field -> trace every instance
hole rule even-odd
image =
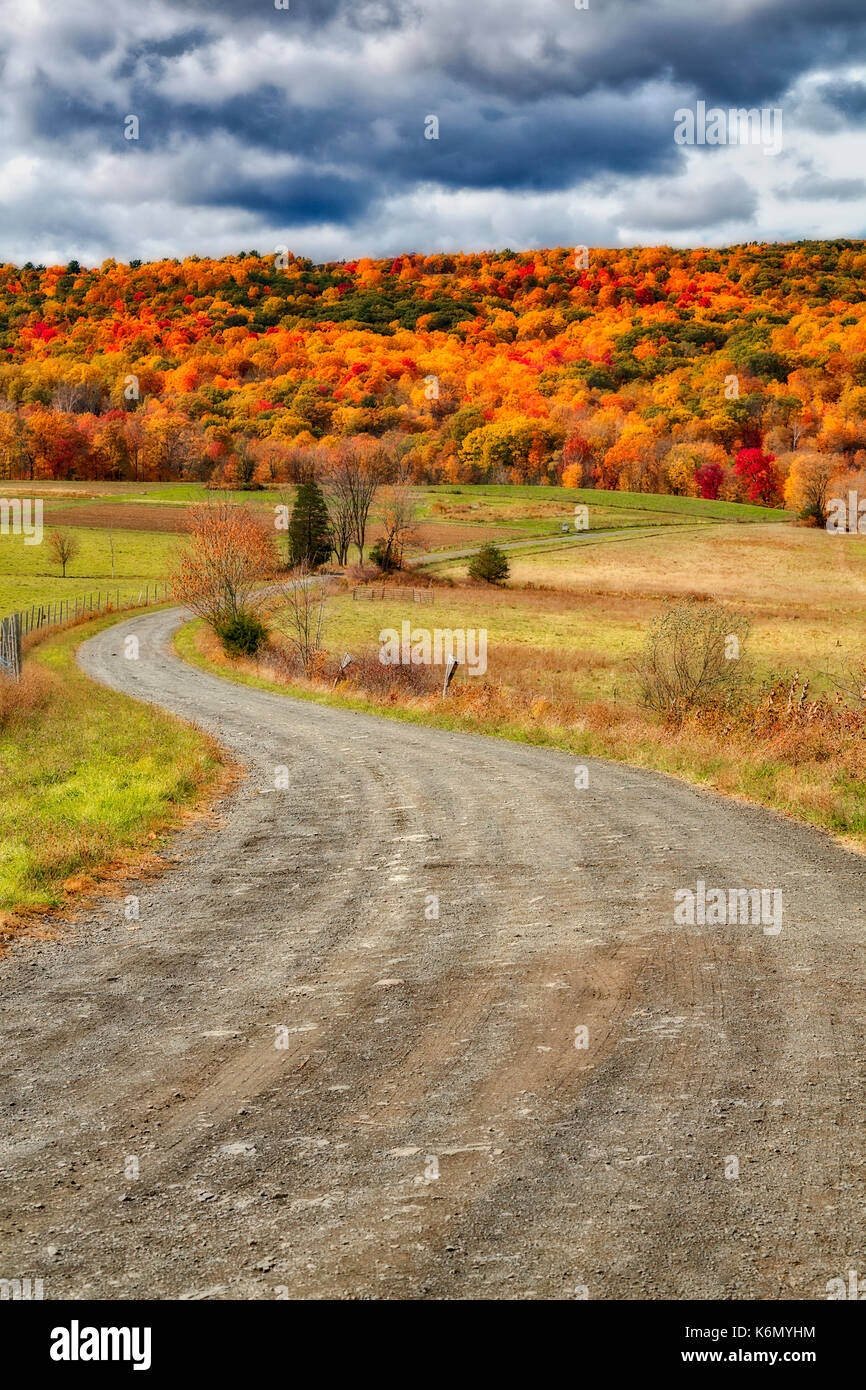
[[[118,528],[110,531],[95,527],[62,526],[74,535],[80,546],[79,555],[69,564],[65,580],[50,555],[46,537],[54,525],[47,508],[45,518],[45,539],[41,545],[27,546],[21,536],[0,536],[0,616],[28,608],[33,604],[47,604],[107,590],[114,595],[119,588],[121,600],[135,597],[149,583],[166,578],[179,538],[156,531],[134,531]]]
[[[275,504],[291,504],[296,489],[216,494],[197,484],[141,484],[96,482],[23,484],[3,482],[3,496],[43,498],[45,538],[56,528],[74,533],[81,551],[69,567],[64,580],[45,543],[28,547],[21,536],[0,534],[0,616],[35,603],[53,602],[101,589],[121,587],[121,594],[136,594],[146,583],[166,578],[185,527],[186,508],[193,503],[226,499],[246,502],[270,524]],[[788,514],[764,508],[693,499],[546,487],[442,487],[417,488],[418,527],[406,553],[411,560],[438,563],[435,556],[470,551],[489,541],[532,549],[583,545],[589,537],[574,531],[574,508],[578,503],[588,507],[590,532],[623,532],[714,524],[733,517],[744,522],[791,520]],[[367,544],[371,545],[381,532],[373,510]]]
[[[764,526],[744,528],[723,525],[696,532],[633,536],[623,543],[586,539],[561,554],[512,555],[508,586],[467,585],[435,586],[432,606],[414,604],[411,589],[394,591],[394,597],[371,603],[354,602],[348,593],[337,593],[329,602],[325,645],[335,651],[377,649],[379,631],[409,618],[416,626],[487,629],[490,680],[519,680],[521,687],[549,694],[551,688],[580,700],[621,697],[631,688],[627,661],[639,650],[650,620],[670,603],[690,595],[718,598],[748,617],[752,625],[749,649],[760,677],[796,670],[821,683],[840,663],[860,650],[866,601],[866,537],[831,537],[807,528]],[[462,562],[447,569],[456,576],[466,569]]]

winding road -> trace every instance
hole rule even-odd
[[[3,1039],[0,1277],[42,1277],[47,1298],[288,1298],[825,1299],[828,1281],[866,1267],[864,859],[780,817],[647,772],[591,761],[587,787],[575,787],[575,758],[552,751],[367,716],[242,687],[185,665],[169,649],[180,610],[131,617],[84,643],[79,662],[95,678],[212,731],[249,773],[209,817],[172,840],[165,874],[123,888],[141,901],[138,921],[125,921],[122,898],[105,901],[51,941],[23,941],[0,963]],[[674,892],[697,885],[782,889],[785,916],[778,936],[757,925],[679,926],[674,921]],[[124,659],[126,635],[139,637],[140,659]]]

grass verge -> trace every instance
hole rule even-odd
[[[22,930],[34,914],[67,909],[83,894],[104,888],[123,874],[152,865],[161,840],[230,780],[231,772],[214,740],[183,722],[91,681],[75,664],[74,653],[81,641],[117,621],[117,614],[52,634],[30,650],[23,685],[0,687],[0,776],[4,793],[0,802],[0,940]]]

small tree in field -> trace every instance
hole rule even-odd
[[[786,504],[797,509],[801,518],[810,519],[819,527],[824,527],[827,520],[828,494],[833,479],[844,471],[844,461],[838,454],[813,451],[802,451],[791,455],[790,469],[785,483],[784,494]]]
[[[78,539],[73,533],[64,531],[55,530],[49,536],[48,540],[51,553],[55,562],[61,566],[62,576],[65,579],[67,566],[77,557],[80,548]]]
[[[262,619],[266,602],[262,587],[275,573],[278,563],[274,541],[247,507],[223,503],[190,507],[188,512],[189,546],[181,557],[172,578],[174,596],[204,619],[224,642],[234,643],[240,635],[258,632],[258,640],[246,635],[246,651],[251,641],[259,646],[267,634]]]
[[[370,553],[370,559],[386,572],[402,568],[404,551],[407,544],[413,537],[416,513],[416,504],[413,492],[406,484],[400,484],[384,489],[380,519],[384,535]]]
[[[509,566],[507,558],[504,552],[490,543],[481,548],[478,554],[471,559],[468,569],[469,576],[474,580],[490,583],[500,583],[509,576]]]

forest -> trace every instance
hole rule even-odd
[[[218,488],[257,489],[324,472],[342,450],[363,451],[387,481],[542,483],[789,505],[820,523],[828,487],[866,475],[866,243],[840,240],[679,250],[666,247],[623,249],[570,248],[370,259],[317,265],[288,251],[124,264],[2,267],[0,271],[0,479],[197,480]]]

